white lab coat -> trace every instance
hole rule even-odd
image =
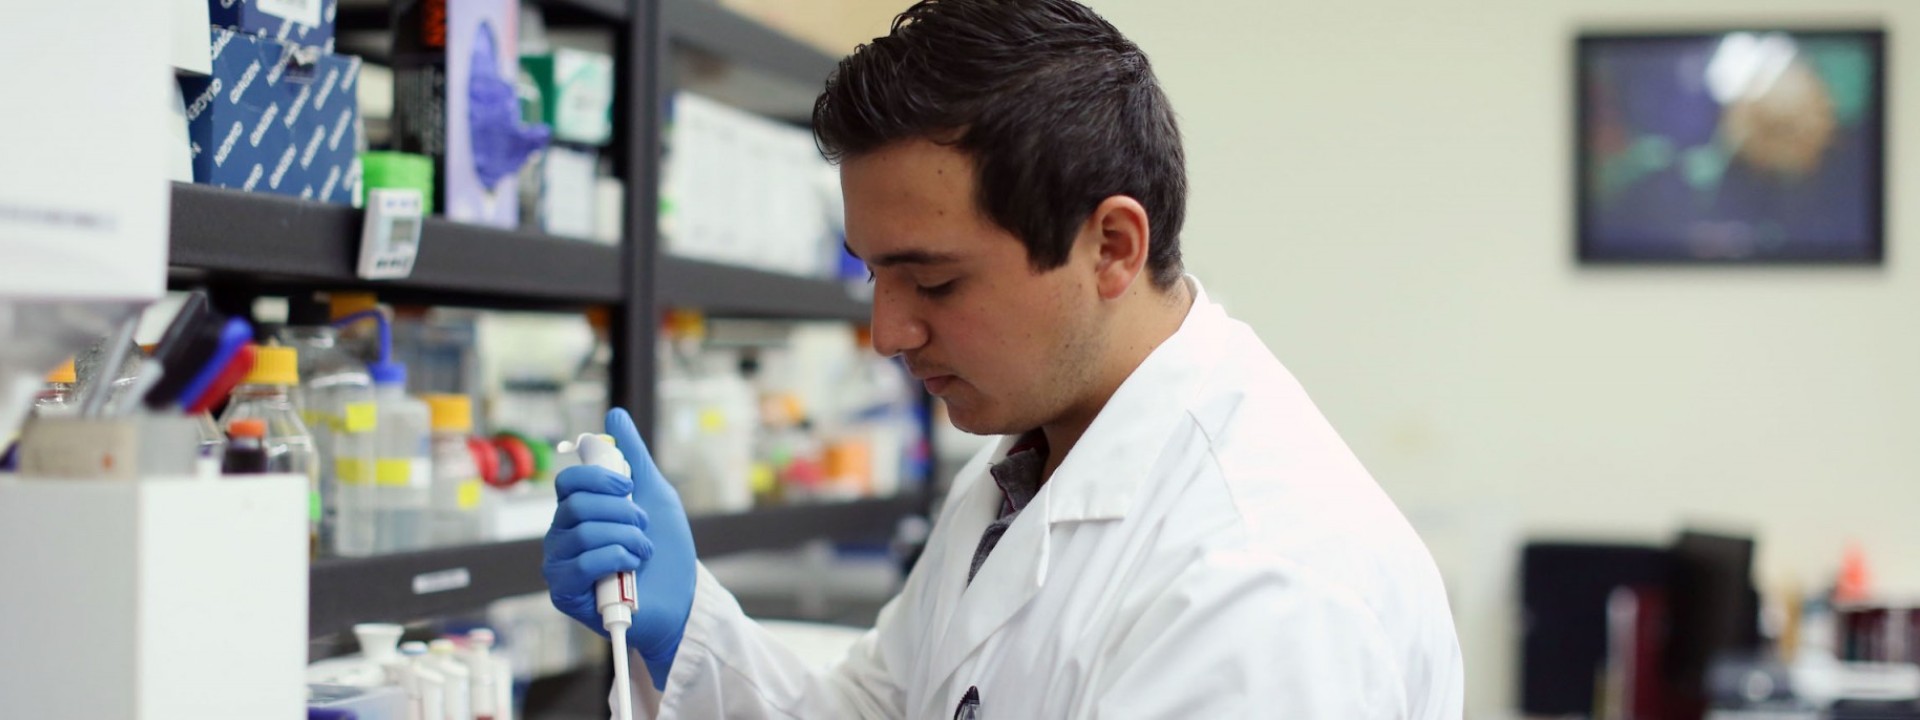
[[[1420,539],[1288,373],[1245,324],[1231,319],[1189,278],[1197,298],[1181,328],[1125,381],[1045,485],[1013,522],[969,586],[966,575],[982,531],[995,519],[1002,495],[987,470],[1013,443],[1009,437],[973,459],[958,476],[920,562],[870,630],[832,671],[816,675],[741,612],[733,597],[701,568],[692,613],[664,695],[655,692],[636,657],[635,704],[665,718],[954,718],[969,689],[977,689],[979,718],[1275,718],[1331,720],[1457,720],[1462,714],[1463,665],[1440,576]]]

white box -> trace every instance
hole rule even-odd
[[[167,165],[170,137],[166,115],[173,98],[169,3],[149,0],[70,0],[63,2],[0,2],[0,46],[8,63],[7,94],[11,111],[0,113],[0,155],[7,171],[0,173],[0,247],[6,250],[0,266],[0,300],[152,301],[164,293],[166,277],[169,199]]]
[[[246,479],[37,480],[0,476],[0,614],[0,716],[24,718],[107,718],[130,720],[304,717],[308,587],[307,490],[304,476],[266,475]]]

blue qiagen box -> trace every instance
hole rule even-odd
[[[219,27],[211,32],[212,74],[178,77],[185,102],[195,183],[350,205],[360,180],[357,152],[359,126],[356,88],[362,61],[356,57],[333,55]]]
[[[335,28],[339,0],[207,0],[210,24],[295,45],[318,48],[331,54],[335,44]]]

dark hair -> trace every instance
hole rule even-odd
[[[1150,222],[1148,265],[1155,286],[1170,287],[1183,272],[1179,244],[1186,194],[1184,155],[1176,120],[1143,52],[1091,9],[1070,0],[921,0],[895,18],[890,34],[861,46],[839,63],[814,107],[813,128],[822,153],[835,163],[900,141],[919,138],[951,145],[970,155],[977,168],[976,201],[990,219],[1021,239],[1036,270],[1048,270],[1064,265],[1079,226],[1108,197],[1125,194],[1143,204]]]

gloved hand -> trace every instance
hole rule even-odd
[[[595,601],[594,582],[611,573],[627,570],[636,571],[637,607],[627,634],[628,644],[646,664],[657,689],[663,690],[690,614],[696,575],[696,556],[689,522],[677,492],[660,474],[627,411],[615,408],[607,414],[606,429],[633,470],[632,479],[601,467],[581,465],[565,469],[555,478],[559,504],[544,543],[543,571],[554,607],[605,636]]]

